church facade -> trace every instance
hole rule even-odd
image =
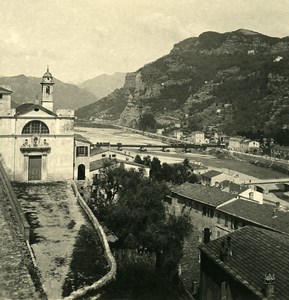
[[[21,181],[51,181],[73,179],[77,173],[77,167],[75,157],[76,144],[74,132],[74,110],[60,109],[53,111],[53,91],[54,83],[52,75],[47,68],[47,72],[43,75],[41,84],[42,88],[42,94],[41,103],[26,103],[19,106],[16,109],[11,107],[11,88],[7,86],[0,86],[0,159],[7,173],[12,180]],[[82,174],[86,175],[87,170],[82,170]]]

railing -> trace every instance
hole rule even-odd
[[[4,190],[8,198],[13,212],[15,216],[21,233],[25,241],[29,241],[30,231],[30,226],[27,221],[25,216],[19,203],[12,187],[9,177],[8,177],[4,168],[1,162],[0,163],[0,178],[3,184]]]
[[[116,274],[116,262],[111,252],[107,239],[106,235],[102,227],[92,212],[89,207],[79,193],[76,185],[74,181],[72,181],[72,187],[75,195],[80,205],[87,215],[95,229],[98,233],[104,248],[106,258],[110,267],[110,271],[103,277],[91,285],[84,287],[73,292],[67,297],[65,298],[66,300],[71,299],[76,299],[82,297],[90,291],[94,291],[105,285],[107,283],[115,278]]]

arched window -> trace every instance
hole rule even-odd
[[[40,121],[31,121],[25,125],[22,131],[22,134],[49,134],[49,130],[46,124]]]

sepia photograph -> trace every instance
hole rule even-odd
[[[267,1],[249,0],[1,0],[0,87],[0,300],[269,300],[289,300],[289,0]]]

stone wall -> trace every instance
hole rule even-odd
[[[65,298],[66,300],[71,299],[75,299],[79,297],[83,297],[87,293],[91,291],[95,291],[106,284],[110,281],[114,279],[116,275],[116,268],[117,268],[115,259],[112,254],[108,243],[106,235],[102,227],[84,200],[80,195],[78,191],[77,187],[74,181],[72,181],[72,187],[75,194],[77,198],[78,202],[84,211],[87,215],[95,229],[98,233],[104,248],[106,258],[110,267],[110,271],[103,277],[91,285],[82,288],[76,291],[72,292],[69,296]]]

